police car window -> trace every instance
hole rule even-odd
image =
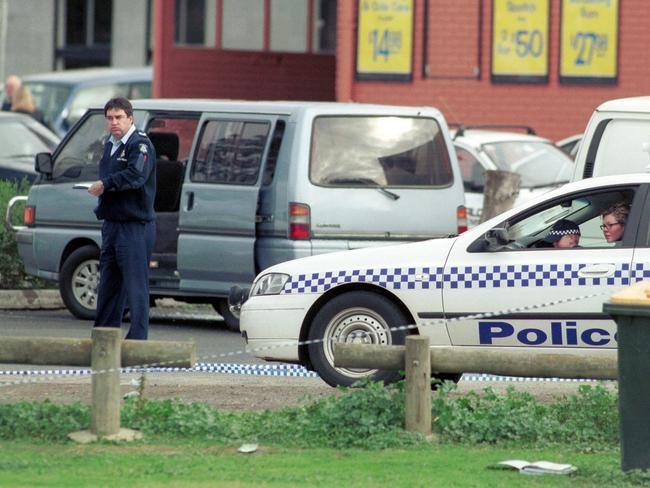
[[[270,123],[266,122],[233,121],[223,120],[221,121],[209,121],[203,129],[199,144],[193,164],[190,177],[192,181],[199,182],[242,185],[252,185],[256,183],[260,168],[263,153],[270,129]]]
[[[629,204],[633,201],[636,189],[628,188],[626,189],[595,192],[591,194],[581,194],[574,197],[566,197],[562,200],[531,215],[515,216],[511,220],[498,225],[500,235],[497,239],[495,232],[490,232],[481,245],[480,241],[472,245],[469,251],[496,251],[547,248],[553,247],[552,239],[547,238],[554,224],[560,220],[565,219],[578,226],[580,233],[577,245],[581,248],[606,248],[627,246],[624,235],[620,241],[608,243],[600,227],[602,223],[601,213],[606,209],[617,203],[622,202]]]
[[[557,205],[546,209],[509,227],[509,237],[513,240],[519,240],[525,237],[535,234],[552,226],[557,220],[569,218],[580,210],[585,208],[590,205],[590,201],[583,198],[571,200],[568,206],[561,205]]]

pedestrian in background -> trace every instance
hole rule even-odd
[[[120,327],[127,299],[129,304],[131,325],[126,339],[146,340],[148,336],[149,310],[149,266],[155,238],[155,224],[154,201],[156,191],[155,150],[146,134],[135,129],[132,104],[126,98],[114,98],[105,103],[104,112],[110,136],[106,142],[103,154],[99,164],[99,179],[89,187],[88,192],[98,198],[98,205],[95,211],[97,218],[104,221],[102,225],[102,243],[100,255],[100,278],[98,290],[97,309],[94,325],[98,327]]]
[[[2,104],[2,111],[10,111],[12,104],[12,98],[16,90],[22,85],[22,81],[18,76],[14,75],[10,75],[5,82],[4,98]]]
[[[29,115],[42,124],[45,124],[42,112],[36,109],[30,90],[25,86],[20,86],[14,93],[12,97],[11,111],[19,113],[23,113]]]

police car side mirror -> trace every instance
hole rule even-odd
[[[42,174],[47,175],[51,175],[53,170],[53,164],[52,157],[51,153],[45,152],[37,153],[35,157],[35,171]]]
[[[494,248],[508,244],[509,240],[508,231],[506,228],[492,228],[485,233],[485,240],[487,241],[490,248]]]

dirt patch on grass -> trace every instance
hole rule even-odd
[[[273,410],[304,405],[316,399],[343,394],[341,390],[329,386],[317,378],[256,376],[195,372],[189,373],[146,373],[144,396],[149,399],[179,399],[185,402],[204,402],[220,409],[231,410]],[[0,377],[0,403],[15,403],[21,401],[42,401],[47,399],[54,403],[91,402],[91,383],[89,377],[69,377],[63,376],[23,378],[15,377]],[[557,381],[511,382],[461,381],[453,395],[463,395],[470,391],[482,391],[488,387],[503,393],[509,386],[529,393],[542,402],[551,402],[560,397],[575,394],[582,382]],[[121,378],[121,395],[135,394],[139,378],[138,374],[123,374]],[[608,388],[615,388],[616,382],[606,382]],[[31,381],[27,383],[9,384],[21,381]]]

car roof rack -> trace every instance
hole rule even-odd
[[[454,140],[459,137],[463,136],[466,130],[477,129],[518,129],[525,130],[528,135],[536,135],[535,131],[532,127],[524,125],[514,124],[485,124],[467,125],[460,123],[451,123],[450,126],[457,126],[458,128],[453,138]]]

